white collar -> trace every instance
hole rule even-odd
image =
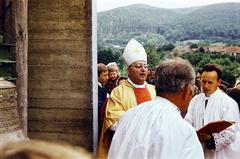
[[[156,99],[159,99],[167,103],[168,103],[174,108],[181,114],[181,110],[179,109],[180,108],[176,106],[176,105],[166,98],[164,98],[160,96],[156,96]]]
[[[146,86],[146,82],[143,83],[145,84],[140,85],[133,83],[129,77],[127,78],[129,79],[127,79],[130,84],[136,88],[145,88]]]
[[[214,96],[219,95],[217,94],[221,93],[221,91],[218,87],[213,93],[208,96],[207,97],[204,93],[205,99],[209,100],[208,99],[214,98]]]
[[[103,87],[102,82],[101,84],[98,80],[98,85],[102,88]]]

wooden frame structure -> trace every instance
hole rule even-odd
[[[28,46],[27,17],[28,0],[19,0],[15,1],[13,0],[16,4],[16,13],[15,11],[16,17],[15,21],[16,35],[16,64],[17,80],[16,82],[17,86],[18,102],[20,117],[21,124],[25,135],[27,136],[27,112],[28,102],[27,97],[28,97],[27,93],[28,77],[28,67],[27,60]]]
[[[14,57],[16,61],[16,78],[17,76],[16,82],[17,94],[18,108],[20,119],[21,126],[24,132],[25,136],[27,136],[27,110],[28,104],[27,100],[28,94],[27,96],[28,74],[28,66],[27,61],[28,47],[28,43],[27,20],[27,12],[28,0],[0,0],[0,7],[3,8],[8,8],[9,10],[4,17],[2,17],[5,22],[3,25],[4,37],[4,42],[10,44],[14,46],[15,50],[12,51],[15,57]]]

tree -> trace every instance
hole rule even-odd
[[[151,67],[158,65],[160,60],[160,56],[157,52],[155,43],[150,43],[146,45],[145,44],[145,48],[147,55],[148,61],[148,65]]]
[[[112,49],[108,48],[100,48],[98,51],[98,58],[97,62],[100,63],[109,64],[107,63],[113,62],[115,61],[114,57],[114,53],[113,53]]]
[[[204,53],[205,51],[203,47],[202,46],[199,48],[199,52],[200,52]]]
[[[174,45],[170,43],[170,44],[163,45],[162,48],[163,51],[171,51],[176,47]]]
[[[188,53],[183,55],[182,54],[182,58],[189,60],[191,62],[195,69],[196,70],[203,67],[206,64],[210,64],[210,63],[214,64],[218,64],[222,66],[223,66],[224,70],[223,69],[222,79],[227,82],[231,84],[233,86],[237,77],[240,77],[240,63],[238,62],[239,60],[237,57],[233,58],[233,56],[227,55],[226,54],[224,55],[213,53]]]
[[[124,67],[124,62],[122,56],[123,49],[121,48],[106,47],[102,46],[104,45],[103,43],[98,45],[98,58],[97,62],[99,63],[103,63],[107,65],[108,63],[112,62],[116,62],[118,66],[120,69],[121,71]]]
[[[198,45],[195,43],[191,44],[189,47],[190,49],[194,49],[198,48]]]

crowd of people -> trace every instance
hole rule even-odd
[[[128,77],[124,77],[124,81],[120,83],[119,80],[123,77],[120,77],[117,64],[113,62],[105,65],[105,74],[107,71],[108,76],[105,82],[101,82],[101,77],[103,73],[98,72],[98,77],[99,87],[105,90],[106,94],[98,104],[98,110],[101,118],[99,125],[99,140],[97,158],[103,159],[106,158],[112,159],[139,158],[144,159],[163,158],[180,159],[185,158],[204,159],[237,159],[240,154],[240,115],[239,111],[240,87],[240,78],[236,80],[236,85],[232,88],[227,88],[222,79],[223,67],[217,64],[206,64],[202,69],[195,72],[192,65],[186,60],[179,58],[168,59],[160,62],[159,65],[149,69],[147,63],[147,55],[144,48],[138,41],[131,39],[124,49],[123,56],[128,72]],[[196,133],[197,130],[214,121],[229,121],[234,124],[221,131],[212,133]],[[98,64],[98,70],[100,70],[100,66],[105,64]]]
[[[148,69],[147,56],[145,49],[138,41],[131,39],[126,46],[123,53],[123,57],[127,67],[128,77],[121,76],[117,65],[114,61],[106,65],[102,63],[97,64],[98,74],[98,148],[96,158],[101,159],[206,159],[239,159],[240,153],[240,78],[236,79],[235,87],[227,88],[222,79],[223,67],[217,64],[206,64],[201,69],[196,72],[189,61],[177,57],[161,61],[158,66]],[[16,143],[11,143],[0,148],[0,159],[67,159],[94,158],[91,154],[81,149],[67,145],[53,143],[45,141],[24,140]],[[210,123],[225,121],[232,124],[218,131],[204,132],[199,133],[198,130]]]

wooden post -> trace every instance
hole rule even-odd
[[[17,84],[18,105],[21,125],[23,129],[25,136],[27,136],[27,114],[28,102],[27,97],[28,97],[27,93],[28,77],[28,66],[27,62],[28,44],[27,20],[27,8],[28,0],[16,0],[18,1],[13,0],[14,3],[16,3],[15,21],[16,29],[16,67],[17,77],[16,86]]]

